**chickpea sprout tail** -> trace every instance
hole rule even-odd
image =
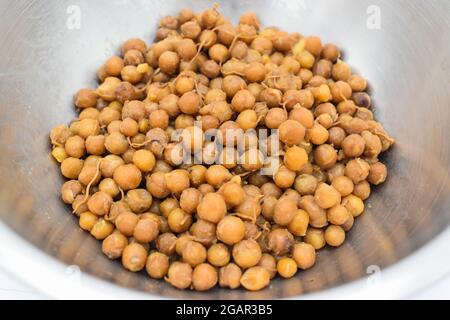
[[[200,13],[185,8],[176,16],[165,16],[160,21],[154,44],[133,37],[123,43],[120,54],[109,58],[98,70],[99,85],[94,89],[81,89],[75,94],[74,104],[80,114],[68,125],[58,125],[50,131],[52,154],[66,180],[61,189],[61,197],[79,220],[79,227],[102,242],[102,251],[108,258],[121,261],[123,267],[131,272],[145,271],[152,279],[160,279],[179,289],[208,290],[217,287],[255,291],[266,288],[274,277],[289,278],[315,265],[317,252],[325,246],[340,247],[357,218],[363,213],[373,185],[380,185],[387,180],[387,168],[378,157],[396,142],[374,118],[371,99],[367,92],[367,80],[353,73],[349,65],[342,60],[339,48],[333,44],[323,44],[319,37],[286,32],[276,27],[262,28],[255,12],[244,13],[235,26],[215,6]],[[211,142],[205,138],[210,129],[218,133]],[[260,135],[261,129],[276,131],[267,136]]]

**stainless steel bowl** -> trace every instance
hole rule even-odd
[[[179,291],[162,282],[153,280],[142,274],[134,274],[124,271],[119,262],[111,262],[101,254],[101,244],[78,228],[76,219],[59,199],[59,190],[63,180],[49,154],[48,133],[53,126],[71,121],[75,114],[72,104],[72,95],[78,88],[94,86],[96,68],[128,38],[137,36],[152,41],[158,19],[187,6],[200,10],[212,5],[210,1],[77,0],[43,1],[4,1],[0,1],[0,81],[0,137],[2,152],[0,159],[0,265],[52,296],[148,298],[166,297],[187,298],[286,298],[314,292],[313,297],[393,297],[404,296],[434,281],[447,272],[450,266],[447,244],[449,239],[450,203],[449,191],[450,139],[450,43],[448,39],[450,28],[450,4],[447,0],[421,1],[342,0],[302,1],[220,1],[221,11],[235,20],[245,10],[256,10],[264,25],[276,25],[291,31],[320,35],[325,42],[335,42],[343,51],[345,60],[360,74],[369,79],[375,114],[397,141],[396,146],[383,157],[389,168],[389,179],[382,187],[374,189],[365,213],[358,219],[345,244],[337,249],[320,251],[316,267],[289,280],[275,280],[268,289],[255,293],[217,289],[207,293]],[[81,281],[75,286],[67,287],[77,267],[81,268]],[[76,21],[79,9],[81,25],[78,30]]]

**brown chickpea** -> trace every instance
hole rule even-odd
[[[224,244],[220,243],[215,243],[217,244],[214,244],[208,249],[207,254],[207,259],[209,263],[216,267],[222,267],[228,264],[230,260],[230,253],[228,249]]]
[[[266,71],[264,67],[264,65],[259,62],[253,62],[249,64],[248,64],[244,71],[245,76],[248,81],[251,82],[260,82],[264,80],[266,76]]]
[[[114,132],[106,136],[105,143],[106,150],[115,155],[120,155],[124,153],[128,150],[129,145],[124,135],[119,132]]]
[[[306,232],[309,222],[309,215],[306,211],[302,209],[298,209],[295,214],[293,219],[291,221],[287,226],[290,233],[291,233],[295,236],[305,236]]]
[[[355,184],[360,182],[364,180],[368,177],[370,169],[370,165],[365,161],[359,158],[355,159],[353,159],[349,161],[346,165],[345,170],[345,175],[351,179]]]
[[[179,204],[182,209],[186,212],[190,214],[192,214],[196,212],[198,205],[200,202],[202,195],[197,189],[193,188],[190,188],[183,190],[181,194]]]
[[[293,277],[296,273],[298,267],[296,262],[293,258],[284,257],[277,262],[277,270],[280,275],[284,278],[289,278]]]
[[[350,86],[347,82],[343,81],[336,81],[331,87],[331,94],[334,102],[337,103],[350,99],[350,98],[352,94],[352,90]]]
[[[353,216],[354,215],[349,215],[349,219],[342,225],[341,226],[347,233],[353,226],[355,220]]]
[[[90,231],[91,235],[98,240],[102,240],[109,236],[112,232],[113,232],[114,228],[113,224],[109,222],[102,218],[99,218],[92,227]]]
[[[156,239],[158,235],[159,231],[159,227],[157,222],[154,220],[150,218],[143,218],[138,221],[138,222],[135,227],[133,234],[134,239],[139,242],[142,243],[149,243]]]
[[[308,212],[310,219],[310,224],[311,226],[319,228],[324,226],[327,225],[326,212],[326,211],[319,206],[315,201],[313,196],[309,195],[307,195],[302,197],[299,203],[299,207],[304,210]]]
[[[196,240],[197,241],[206,246],[210,246],[211,244],[215,242],[216,226],[216,225],[212,223],[205,220],[199,219],[191,226],[189,230]]]
[[[200,99],[199,95],[193,91],[191,91],[184,93],[178,100],[178,106],[180,110],[184,113],[189,114],[195,114],[199,111]]]
[[[209,193],[214,193],[215,191],[214,187],[210,186],[212,185],[206,184],[202,184],[198,186],[198,190],[203,194],[201,195],[205,195]]]
[[[262,254],[261,249],[258,243],[253,240],[243,240],[233,245],[232,255],[235,263],[242,268],[249,268],[254,266],[258,263],[261,258]]]
[[[245,226],[243,221],[239,218],[235,216],[226,216],[220,220],[217,226],[216,234],[218,239],[226,244],[231,245],[236,244],[244,238],[245,234]]]
[[[262,194],[260,190],[257,186],[249,184],[245,185],[244,184],[243,189],[244,191],[246,196],[253,197],[258,197],[262,196]]]
[[[244,152],[241,156],[239,160],[239,162],[244,170],[251,172],[253,172],[262,168],[264,164],[264,157],[261,151],[260,151],[256,148],[250,148],[250,149]]]
[[[105,126],[109,125],[112,121],[120,120],[121,116],[121,114],[119,110],[114,109],[110,107],[106,107],[102,109],[97,118],[101,126]]]
[[[305,137],[305,127],[297,121],[288,119],[279,125],[278,130],[279,128],[279,134],[280,140],[288,146],[298,145]]]
[[[346,114],[353,115],[356,111],[357,108],[355,104],[352,100],[347,100],[349,101],[343,101],[339,103],[336,107],[337,112],[340,114]]]
[[[96,92],[90,89],[80,89],[76,94],[74,98],[74,103],[76,107],[83,109],[88,108],[92,108],[96,106],[97,102],[98,94],[97,96]]]
[[[274,210],[275,206],[277,202],[277,198],[276,198],[273,196],[266,196],[263,198],[262,205],[262,209],[261,214],[263,215],[266,220],[271,221],[273,220]]]
[[[283,161],[286,166],[289,170],[296,171],[300,171],[303,167],[308,161],[308,156],[305,150],[302,148],[294,145],[286,150]]]
[[[331,127],[328,131],[329,135],[328,140],[327,142],[334,146],[338,148],[341,147],[343,142],[346,137],[346,135],[345,130],[339,127]]]
[[[231,102],[233,109],[237,112],[241,112],[248,109],[252,109],[255,103],[255,99],[253,95],[248,90],[244,89],[236,92],[233,96],[232,102]]]
[[[271,251],[271,252],[277,256],[282,256],[288,254],[291,250],[294,243],[294,238],[292,234],[288,230],[283,228],[279,228],[272,231],[268,234],[268,247]]]
[[[182,255],[183,261],[187,263],[192,267],[194,267],[202,263],[206,260],[207,256],[207,252],[204,246],[198,242],[194,241],[188,241],[185,245],[183,249]]]
[[[78,179],[78,177],[83,167],[83,160],[71,157],[67,157],[61,164],[61,172],[63,176],[69,179]]]
[[[222,85],[222,90],[228,95],[226,96],[231,98],[234,97],[239,90],[242,90],[246,88],[246,82],[240,77],[236,75],[228,75],[223,78]],[[251,100],[252,97],[248,96]]]
[[[384,183],[387,177],[387,168],[384,164],[380,162],[377,162],[370,165],[370,167],[369,174],[367,178],[370,183],[374,185],[378,185]]]
[[[139,127],[137,122],[131,118],[127,118],[120,122],[120,132],[127,137],[132,137],[136,135],[139,131]]]
[[[274,175],[273,179],[275,184],[280,188],[289,188],[294,183],[295,177],[296,176],[295,172],[291,170],[284,166],[281,166],[276,172]]]
[[[322,50],[321,55],[323,58],[328,60],[335,63],[340,56],[340,52],[338,48],[333,44],[327,44],[325,45],[324,45]]]
[[[292,253],[293,258],[296,262],[298,267],[303,270],[309,269],[310,268],[315,264],[316,256],[315,250],[313,246],[307,243],[301,242],[303,243],[298,243],[294,245],[293,250],[293,255]]]
[[[352,193],[354,188],[354,185],[352,180],[345,176],[337,176],[339,177],[335,177],[332,181],[332,186],[340,193],[342,197],[344,197]]]
[[[356,196],[352,194],[346,197],[342,200],[342,204],[354,218],[362,214],[364,210],[364,203],[361,199]]]
[[[147,257],[147,250],[141,244],[135,243],[130,243],[124,248],[122,256],[122,263],[125,268],[133,272],[137,272],[143,269],[146,263]]]
[[[328,140],[329,136],[329,134],[326,128],[325,128],[321,125],[317,123],[315,124],[314,124],[312,128],[308,129],[308,133],[309,139],[310,142],[316,145],[320,145],[324,143]]]
[[[317,178],[312,175],[308,174],[303,174],[298,176],[295,180],[294,188],[302,195],[313,195],[317,187],[318,183],[318,182]]]
[[[240,282],[242,286],[248,290],[253,291],[257,291],[262,289],[268,285],[270,281],[270,276],[268,271],[264,268],[259,266],[254,266],[256,267],[252,267],[245,271],[241,278]]]
[[[297,211],[297,205],[296,201],[288,197],[281,197],[277,202],[274,208],[274,212],[273,217],[274,222],[280,225],[284,226],[289,224],[295,216]]]
[[[363,200],[365,200],[370,196],[371,192],[371,188],[369,182],[365,180],[362,181],[354,185],[353,194]]]
[[[71,181],[66,181],[61,188],[61,196],[64,202],[68,204],[72,204],[76,196],[82,194],[83,188],[83,187],[79,181],[75,180],[69,180]]]
[[[171,173],[166,173],[165,176],[166,185],[168,190],[173,193],[180,193],[184,190],[188,188],[189,188],[190,183],[189,178],[189,174],[186,170],[178,169],[176,170],[169,172]]]
[[[175,208],[177,209],[172,210],[167,218],[169,227],[171,231],[178,233],[184,232],[188,230],[192,223],[192,216],[188,214],[180,208]]]
[[[345,81],[349,79],[351,75],[351,71],[350,67],[346,63],[341,60],[339,60],[333,65],[332,70],[332,76],[335,81],[339,81],[340,80]]]
[[[336,205],[327,210],[327,218],[329,222],[335,225],[342,225],[348,220],[350,215],[348,211],[344,206],[340,205]]]
[[[169,232],[166,232],[159,235],[156,240],[156,249],[160,252],[168,256],[170,256],[175,252],[175,248],[177,240],[177,238],[174,234]]]
[[[210,289],[216,285],[218,280],[218,275],[216,269],[208,263],[203,263],[196,266],[192,274],[192,284],[194,289],[198,291],[206,291]]]
[[[199,36],[201,32],[201,28],[197,21],[189,21],[184,23],[183,23],[180,28],[181,34],[184,36],[182,37],[188,38],[194,40]]]
[[[356,134],[350,134],[343,140],[342,145],[342,149],[346,157],[351,158],[353,158],[361,156],[365,149],[365,141],[360,135]]]
[[[137,224],[139,221],[139,217],[135,214],[131,212],[124,212],[120,214],[116,217],[115,223],[116,227],[120,232],[126,236],[132,236],[135,228]]]
[[[104,143],[105,143],[105,136],[101,135],[97,135],[97,136],[88,136],[85,142],[86,150],[89,154],[94,155],[102,155],[106,150]]]
[[[258,123],[258,118],[257,113],[253,110],[245,110],[241,112],[240,112],[237,118],[236,119],[236,123],[245,131],[256,128],[256,127]]]
[[[100,218],[96,215],[88,211],[85,211],[78,216],[80,216],[79,223],[80,228],[82,229],[90,232],[96,223],[99,219]]]
[[[314,158],[315,162],[320,168],[325,170],[330,168],[334,166],[336,164],[337,160],[337,152],[331,145],[327,144],[322,144],[317,147],[314,152]]]
[[[351,75],[347,81],[350,86],[352,90],[352,91],[357,92],[365,91],[367,87],[367,84],[366,80],[362,77],[358,75]]]
[[[153,252],[148,256],[145,267],[147,272],[149,276],[155,279],[160,279],[164,277],[168,273],[169,267],[169,257],[166,255],[162,253],[158,252]]]
[[[189,264],[181,262],[175,261],[170,266],[168,270],[167,277],[164,279],[168,282],[173,286],[179,289],[186,289],[191,285],[192,281],[192,268]]]
[[[167,188],[166,177],[166,173],[162,172],[156,172],[148,176],[146,180],[146,185],[147,189],[151,194],[154,198],[162,199],[168,196],[170,193],[169,189]]]
[[[282,192],[280,188],[274,183],[270,182],[265,182],[260,188],[264,196],[272,196],[276,198],[277,199],[281,196]]]
[[[322,183],[316,189],[314,197],[315,201],[321,208],[326,209],[330,208],[340,203],[341,199],[341,194],[332,186]]]
[[[81,137],[76,135],[68,138],[66,142],[64,147],[66,152],[69,157],[78,158],[80,158],[84,156],[86,150],[85,149],[85,140]]]
[[[345,238],[345,232],[342,228],[342,227],[334,225],[331,225],[326,228],[324,235],[325,240],[327,244],[333,247],[337,247],[341,245],[344,242]]]
[[[139,169],[135,165],[131,164],[125,164],[119,166],[115,169],[113,174],[113,178],[119,187],[126,191],[137,188],[141,182],[142,178],[142,175]]]
[[[240,285],[240,280],[242,275],[242,271],[241,270],[237,265],[233,263],[229,263],[229,264],[219,269],[219,285],[222,287],[226,287],[231,289],[235,289],[239,287]]]
[[[112,233],[112,234],[105,238],[102,243],[102,250],[105,255],[110,259],[116,259],[121,257],[123,252],[125,248],[128,244],[128,240],[123,234],[119,233]]]
[[[313,246],[315,250],[319,250],[325,246],[326,244],[324,236],[324,232],[322,229],[312,228],[308,228],[305,236],[304,239],[305,242]]]
[[[206,174],[207,168],[202,165],[195,165],[187,169],[189,173],[190,177],[190,183],[193,187],[197,187],[206,181]]]
[[[227,205],[227,206],[232,207],[236,206],[240,204],[244,201],[245,197],[245,192],[243,188],[242,188],[240,184],[232,181],[226,183],[221,186],[218,192],[222,195]]]
[[[236,149],[231,147],[224,147],[219,157],[219,163],[223,166],[228,169],[232,169],[236,167],[237,165],[238,158],[238,154]]]
[[[105,192],[101,191],[94,193],[89,199],[87,203],[89,211],[97,215],[102,216],[108,213],[110,209],[111,205],[113,201],[111,195]]]
[[[218,188],[228,181],[232,178],[232,176],[228,169],[221,165],[212,165],[207,169],[205,174],[205,178],[208,183],[209,184],[216,188]]]

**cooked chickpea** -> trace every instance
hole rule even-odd
[[[216,193],[206,193],[203,197],[199,204],[197,209],[197,213],[200,218],[213,223],[218,223],[226,214],[227,210],[225,201],[222,196]]]
[[[288,230],[295,236],[305,236],[306,232],[309,222],[309,215],[306,211],[302,209],[298,209],[294,217],[291,221],[287,226]]]
[[[326,228],[324,235],[325,240],[327,244],[334,247],[338,247],[339,246],[344,242],[345,238],[345,232],[342,228],[342,227],[334,225],[331,225]]]
[[[300,270],[311,268],[315,264],[316,252],[326,245],[337,247],[342,245],[356,218],[364,212],[364,200],[370,196],[372,186],[386,182],[388,168],[379,160],[394,142],[380,123],[376,122],[366,79],[353,73],[351,67],[341,59],[341,50],[334,44],[323,44],[319,37],[287,32],[277,27],[262,28],[254,11],[240,15],[238,25],[234,25],[214,6],[199,13],[184,9],[174,16],[164,16],[159,21],[154,44],[133,37],[123,43],[120,55],[109,57],[97,70],[98,85],[93,89],[80,89],[74,96],[73,101],[79,116],[68,125],[57,125],[50,131],[51,155],[67,180],[59,190],[62,201],[71,206],[81,228],[102,242],[102,251],[110,259],[121,259],[125,269],[136,273],[145,268],[149,277],[166,281],[176,288],[206,291],[216,286],[255,291],[265,288],[277,274],[284,278],[292,278]],[[260,129],[278,129],[267,137]]]
[[[112,232],[113,232],[114,228],[113,224],[107,221],[102,218],[100,218],[95,223],[90,231],[92,236],[93,236],[98,240],[102,240],[109,236]]]
[[[165,280],[175,287],[179,289],[186,289],[191,285],[192,281],[192,268],[189,264],[181,262],[175,261],[170,266],[168,270],[167,276]]]
[[[313,246],[307,243],[301,242],[303,243],[298,243],[294,245],[292,257],[296,261],[297,265],[300,269],[305,270],[311,268],[315,263],[316,258],[316,254],[315,250]]]
[[[198,242],[194,241],[188,241],[185,245],[183,249],[182,255],[183,261],[187,263],[191,266],[194,267],[202,263],[206,260],[207,256],[207,252],[204,246]]]
[[[350,195],[342,199],[342,204],[348,211],[353,217],[356,217],[363,213],[364,209],[364,203],[361,199],[354,195]]]
[[[121,257],[125,248],[128,244],[128,240],[123,234],[119,233],[113,233],[106,237],[103,241],[102,246],[102,250],[105,255],[110,259],[116,259]]]
[[[214,266],[218,267],[222,267],[228,264],[230,260],[230,253],[228,249],[224,244],[218,243],[213,245],[208,249],[207,256],[207,258],[208,262]]]
[[[169,257],[162,253],[158,252],[153,252],[148,256],[145,267],[147,272],[149,276],[155,279],[160,279],[164,277],[168,273],[169,267]]]
[[[229,263],[229,264],[219,269],[219,285],[222,287],[227,287],[231,289],[235,289],[239,287],[240,285],[240,280],[242,275],[242,271],[241,270],[237,265],[233,263]]]
[[[290,253],[291,250],[294,243],[294,238],[292,234],[286,229],[282,228],[279,228],[274,230],[269,233],[267,239],[268,243],[268,247],[271,251],[273,253],[277,256],[282,256],[286,254]]]
[[[277,270],[280,275],[284,278],[289,278],[293,277],[296,273],[298,268],[296,261],[294,259],[286,257],[282,257],[277,263]]]
[[[253,291],[257,291],[262,289],[268,285],[270,281],[270,277],[269,272],[264,268],[259,266],[255,266],[246,270],[242,276],[240,282],[242,286],[248,290]]]
[[[332,186],[322,183],[317,188],[314,195],[314,199],[317,204],[324,209],[327,209],[332,207],[340,203],[341,201],[341,194]]]
[[[192,216],[187,213],[181,209],[180,208],[176,208],[172,211],[171,211],[167,219],[170,230],[174,232],[179,233],[187,231],[190,226],[192,223]]]
[[[218,222],[216,233],[218,239],[226,244],[231,245],[235,244],[239,242],[244,239],[245,233],[245,225],[243,221],[239,217],[233,216],[227,216],[222,219]]]
[[[239,266],[244,269],[249,268],[254,266],[258,263],[261,258],[262,254],[261,249],[258,243],[253,240],[242,240],[233,246],[232,254],[234,262]]]

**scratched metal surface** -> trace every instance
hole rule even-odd
[[[345,60],[359,73],[369,79],[376,116],[396,139],[398,143],[384,158],[389,168],[389,180],[382,188],[376,189],[368,202],[370,206],[362,217],[358,218],[344,245],[338,249],[320,251],[317,264],[313,269],[300,273],[293,279],[273,282],[269,288],[257,293],[216,289],[204,294],[178,291],[162,282],[152,280],[143,274],[132,274],[123,270],[119,263],[108,261],[101,252],[101,244],[79,229],[75,218],[59,199],[58,192],[63,181],[56,166],[49,157],[48,132],[56,124],[69,122],[75,115],[71,102],[73,93],[78,89],[95,85],[95,70],[108,56],[117,51],[122,41],[132,37],[141,37],[149,41],[153,38],[157,21],[162,16],[175,13],[185,5],[200,10],[210,5],[212,1],[147,1],[107,0],[14,1],[0,0],[0,143],[2,154],[0,158],[0,219],[35,246],[64,263],[78,265],[84,271],[117,284],[156,295],[183,298],[276,298],[289,297],[341,285],[365,276],[368,266],[375,265],[385,268],[411,254],[447,227],[450,220],[450,182],[449,175],[450,153],[450,40],[450,3],[444,0],[426,1],[352,1],[348,0],[296,1],[220,1],[222,13],[234,17],[247,10],[257,11],[264,25],[277,25],[288,30],[320,35],[325,42],[334,42],[343,49]],[[67,7],[77,4],[81,10],[81,28],[73,31],[67,28]],[[381,30],[369,30],[366,25],[368,5],[380,6]]]

